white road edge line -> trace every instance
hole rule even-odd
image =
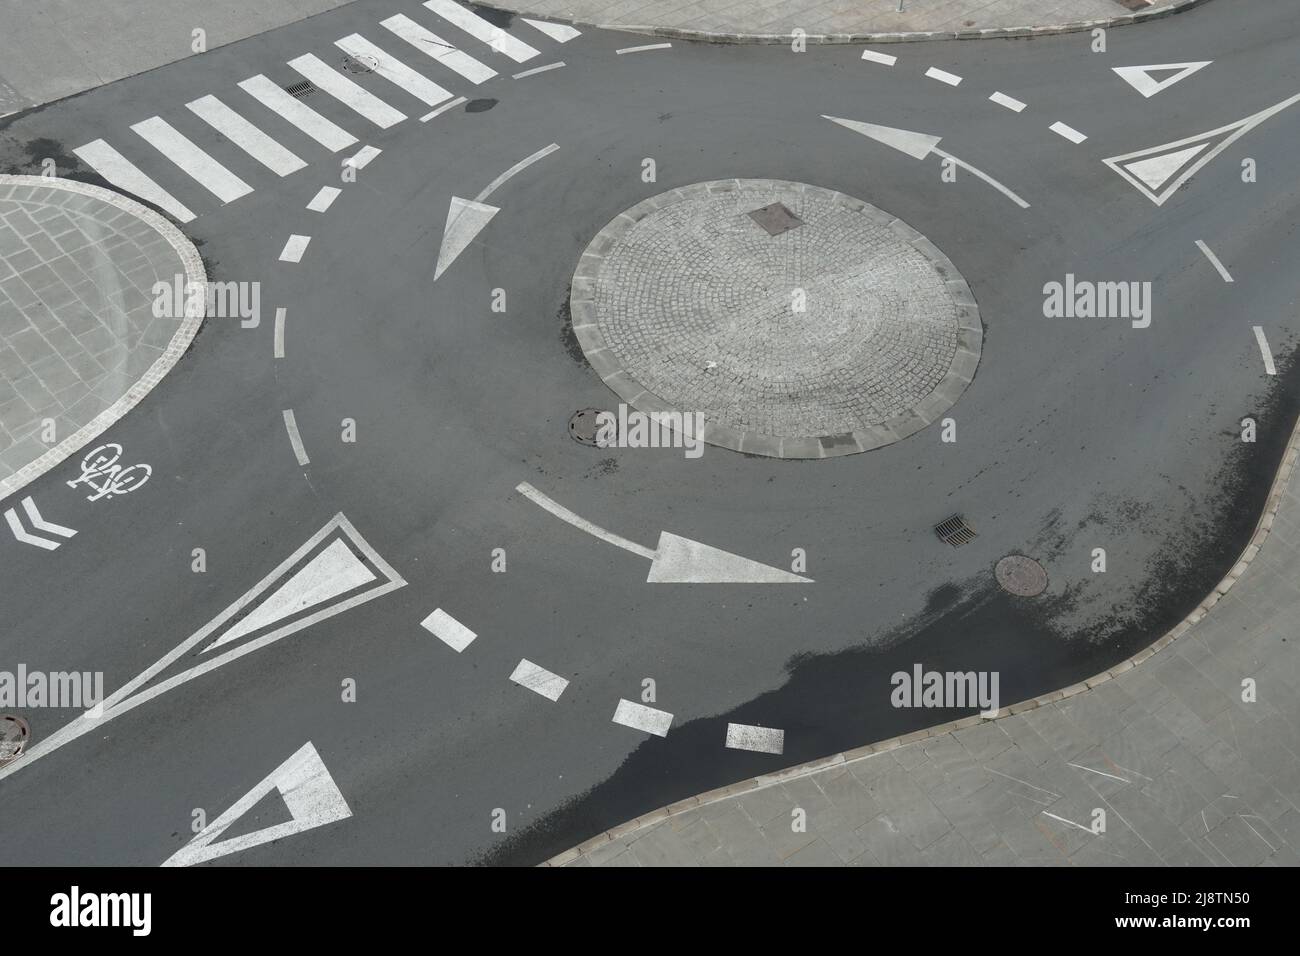
[[[557,144],[553,143],[517,163],[496,178],[475,197],[475,202],[482,202],[497,189],[512,177],[536,162],[560,148]]]
[[[784,730],[734,723],[728,723],[725,741],[725,748],[780,755],[784,752]]]
[[[1254,326],[1253,330],[1260,349],[1264,364],[1266,373],[1271,376],[1275,376],[1277,374],[1272,353],[1266,339],[1262,326]]]
[[[1088,137],[1084,134],[1057,120],[1049,128],[1054,132],[1077,145],[1085,141]]]
[[[565,67],[566,63],[562,61],[527,70],[513,75],[512,79],[520,79],[537,74],[546,72]]]
[[[999,91],[996,91],[989,96],[989,100],[1014,112],[1018,113],[1026,109],[1027,104],[1013,97],[1007,95]]]
[[[674,716],[670,713],[620,698],[612,722],[661,737],[666,737]]]
[[[521,659],[509,678],[513,682],[553,701],[557,701],[569,684],[568,680],[526,659]]]
[[[1225,283],[1233,283],[1234,279],[1218,258],[1202,240],[1196,240],[1196,245],[1219,273]]]
[[[928,78],[934,79],[954,87],[958,86],[962,81],[962,77],[934,67],[930,67],[925,74]]]
[[[668,49],[672,47],[672,43],[662,43],[617,49],[616,55]]]
[[[276,309],[274,325],[274,358],[279,359],[284,358],[284,342],[285,324],[287,309],[282,307]]]
[[[294,413],[292,409],[287,409],[282,412],[288,435],[299,466],[305,466],[310,462],[304,447],[297,427]]]
[[[467,98],[462,95],[436,108],[418,119],[421,123],[426,122],[451,109],[467,102]]]

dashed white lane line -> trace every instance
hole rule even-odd
[[[355,137],[302,102],[261,74],[239,82],[240,88],[333,153],[357,143]]]
[[[338,188],[326,186],[321,188],[306,207],[308,211],[323,212],[327,211],[341,192]]]
[[[934,67],[930,67],[925,74],[926,76],[954,87],[958,85],[962,82],[962,77]]]
[[[889,66],[894,66],[898,60],[896,56],[869,50],[863,50],[861,59]]]
[[[304,466],[310,463],[299,433],[293,409],[287,409],[283,411],[284,421],[293,450],[299,466]]]
[[[252,187],[214,159],[181,133],[160,117],[155,116],[130,126],[135,132],[224,203],[229,203],[253,191]]]
[[[620,699],[612,719],[613,722],[638,730],[662,737],[666,737],[673,718],[673,714],[624,699]]]
[[[562,61],[524,71],[513,75],[512,78],[517,80],[519,79],[565,67],[566,63]]]
[[[367,145],[355,155],[345,160],[344,164],[354,169],[359,170],[364,168],[379,155],[380,155],[383,149]]]
[[[456,49],[445,40],[404,15],[398,14],[381,21],[381,25],[453,71],[477,85],[497,75],[496,71],[465,53]]]
[[[615,55],[621,55],[626,54],[668,49],[672,47],[672,43],[662,43],[617,49]]]
[[[989,96],[989,100],[998,105],[1017,113],[1021,112],[1028,106],[1024,102],[998,91]]]
[[[191,222],[196,215],[178,200],[106,142],[100,139],[72,150],[75,154],[98,172],[105,180],[134,195],[163,209],[182,222]]]
[[[285,323],[287,311],[286,308],[281,307],[276,309],[274,325],[274,357],[278,359],[284,358],[284,343]]]
[[[1084,134],[1061,122],[1057,121],[1049,127],[1052,131],[1076,144],[1084,142],[1088,137]]]
[[[214,96],[208,95],[186,104],[188,108],[224,137],[279,176],[284,177],[304,168],[307,164],[301,159]]]
[[[503,54],[520,63],[539,55],[539,51],[451,0],[426,0],[423,6],[476,39],[486,43],[495,51]]]
[[[733,723],[728,723],[725,744],[727,748],[780,755],[783,751],[784,743],[784,730]]]
[[[368,56],[376,65],[375,72],[385,79],[403,89],[429,106],[435,106],[451,98],[452,93],[381,49],[358,34],[352,34],[335,41],[335,45],[349,56],[364,61]]]
[[[420,122],[424,123],[454,108],[467,102],[467,97],[458,97],[447,103],[441,105],[418,119]]]
[[[553,701],[557,701],[569,684],[568,680],[522,658],[508,679]]]
[[[306,54],[288,62],[289,66],[317,87],[378,126],[385,129],[397,124],[406,118],[404,114],[357,84],[343,76],[313,54]]]
[[[308,236],[293,234],[287,241],[279,257],[279,261],[283,262],[296,263],[300,262],[312,238]]]
[[[1196,245],[1219,273],[1225,283],[1233,283],[1234,279],[1218,258],[1202,240],[1197,240]]]
[[[458,653],[462,652],[476,639],[477,634],[448,614],[439,607],[421,622],[421,626]]]
[[[1262,326],[1254,326],[1253,330],[1262,355],[1266,373],[1271,376],[1277,375],[1272,352],[1267,342]]]

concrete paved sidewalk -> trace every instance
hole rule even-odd
[[[632,30],[642,26],[670,34],[717,34],[732,39],[767,35],[788,37],[798,28],[810,36],[927,33],[935,32],[952,34],[976,31],[1050,28],[1150,14],[1198,5],[1206,0],[902,0],[812,0],[491,0],[489,5],[523,14]]]
[[[1300,589],[1294,577],[1300,562],[1300,496],[1291,485],[1300,434],[1296,429],[1255,539],[1229,577],[1179,626],[1134,658],[1085,684],[1007,709],[1011,714],[989,721],[975,717],[703,795],[630,822],[551,860],[551,865],[603,866],[710,865],[918,866],[1101,865],[1235,866],[1300,864],[1300,647],[1294,622],[1300,619]],[[1243,702],[1243,682],[1255,681],[1257,701]],[[1099,810],[1104,813],[1105,832],[1091,832]],[[806,830],[793,826],[799,809],[806,813]]]
[[[0,500],[79,449],[127,412],[175,364],[196,333],[203,315],[186,316],[183,309],[159,317],[154,314],[154,283],[205,282],[203,265],[195,247],[163,217],[118,193],[66,180],[0,175]]]

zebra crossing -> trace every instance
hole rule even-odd
[[[505,72],[492,66],[492,57],[503,57],[517,65],[539,57],[546,42],[565,43],[581,34],[572,26],[519,17],[521,37],[452,0],[426,0],[418,8],[386,17],[373,29],[341,36],[332,45],[346,57],[338,67],[326,59],[338,59],[338,52],[305,52],[287,61],[280,73],[299,82],[278,83],[264,72],[237,82],[229,94],[207,93],[165,118],[156,114],[129,125],[131,133],[111,143],[100,137],[71,151],[110,184],[161,209],[183,224],[195,220],[203,208],[212,208],[210,196],[223,206],[253,192],[258,176],[287,177],[309,166],[313,144],[336,154],[362,142],[370,125],[386,130],[408,119],[410,110],[401,104],[406,96],[437,112],[463,101],[439,81],[480,84]],[[371,89],[346,76],[346,72],[371,74],[383,81]],[[360,167],[380,151],[367,146],[348,162]],[[319,97],[313,106],[302,101],[304,93]],[[251,159],[248,172],[239,164]],[[188,193],[197,188],[197,201]]]

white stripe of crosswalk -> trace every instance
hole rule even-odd
[[[358,34],[353,34],[334,42],[337,46],[350,56],[356,58],[370,57],[376,64],[374,71],[387,80],[401,87],[428,105],[433,106],[453,97],[450,92],[387,53]]]
[[[186,104],[188,108],[229,140],[278,175],[283,177],[304,168],[307,164],[302,160],[214,96],[209,95]]]
[[[540,54],[537,50],[451,0],[426,0],[423,5],[434,13],[475,38],[488,44],[494,51],[502,53],[521,64]]]
[[[119,188],[163,209],[182,222],[191,222],[195,217],[194,213],[102,139],[99,139],[73,150],[76,155],[88,164],[106,180]]]
[[[332,69],[313,54],[306,54],[288,62],[289,66],[317,86],[377,125],[386,129],[405,119],[405,115]]]
[[[398,14],[381,21],[381,25],[452,70],[477,85],[497,75],[496,71],[456,48],[440,37],[404,15]]]
[[[239,87],[274,112],[325,147],[333,152],[337,152],[359,142],[356,138],[290,94],[263,75],[259,74],[238,83]]]
[[[131,129],[143,138],[184,171],[225,203],[231,202],[253,191],[249,185],[218,162],[160,117],[156,116],[132,125]]]
[[[579,30],[568,25],[526,18],[521,18],[523,22],[528,24],[559,43],[564,43],[581,35]]]

